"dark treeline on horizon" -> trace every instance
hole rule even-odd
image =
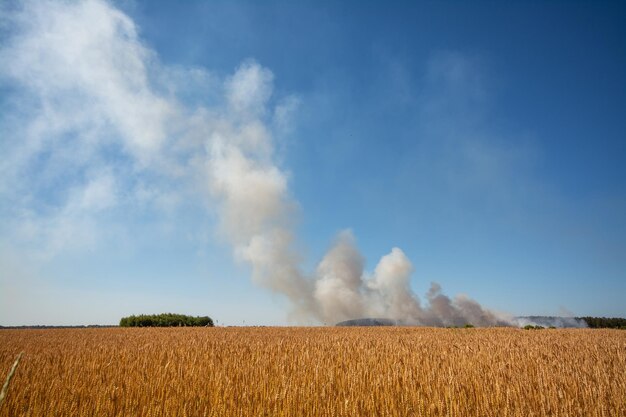
[[[196,317],[179,314],[167,313],[162,314],[148,315],[142,315],[125,317],[120,320],[120,327],[169,327],[202,326],[208,326],[210,327],[214,325],[213,320],[207,316],[200,316]]]
[[[615,328],[626,329],[626,318],[620,318],[598,317],[590,317],[576,317],[579,319],[584,320],[589,328]]]

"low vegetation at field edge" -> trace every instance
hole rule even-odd
[[[213,320],[207,316],[199,316],[197,317],[179,314],[167,313],[161,313],[163,314],[145,315],[132,315],[127,317],[123,317],[120,321],[120,327],[181,327],[185,326],[189,327],[212,326],[214,325]]]

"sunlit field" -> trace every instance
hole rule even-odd
[[[556,330],[389,328],[112,328],[103,329],[0,330],[0,363],[3,382],[19,351],[24,353],[0,410],[1,416],[242,416],[626,416],[626,330]]]

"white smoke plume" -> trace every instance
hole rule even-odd
[[[552,327],[563,328],[587,328],[588,326],[585,320],[573,317],[549,316],[529,316],[527,317],[516,317],[512,320],[512,324],[519,327],[530,326]]]
[[[32,197],[20,201],[20,210],[28,212],[34,228],[57,223],[64,226],[57,233],[65,239],[74,219],[96,219],[102,211],[130,207],[147,196],[185,194],[170,201],[196,197],[198,182],[218,212],[220,233],[232,246],[235,259],[250,266],[252,278],[258,285],[285,296],[293,306],[292,316],[296,321],[334,324],[343,320],[371,317],[391,319],[405,324],[443,326],[470,324],[485,326],[509,324],[510,320],[500,317],[466,296],[446,297],[438,284],[432,284],[424,306],[410,288],[413,266],[403,251],[397,247],[381,258],[372,273],[367,273],[351,232],[340,232],[329,250],[312,273],[304,272],[292,222],[297,206],[290,196],[288,175],[276,162],[275,126],[286,125],[287,112],[298,101],[289,97],[281,100],[273,97],[273,73],[254,61],[246,61],[229,77],[221,82],[206,71],[167,68],[158,62],[158,56],[141,42],[133,20],[103,0],[88,0],[73,2],[25,1],[20,11],[2,15],[3,24],[14,29],[0,52],[2,81],[29,93],[26,115],[14,112],[15,123],[2,131],[8,151],[0,168],[7,184],[16,184],[0,190],[8,201],[18,201],[16,195],[26,193]],[[105,203],[76,206],[69,197],[52,214],[38,212],[35,204],[42,179],[23,176],[41,164],[42,155],[52,155],[44,167],[49,179],[73,178],[71,195],[87,195]],[[181,80],[206,83],[199,89],[212,87],[208,94],[219,97],[217,105],[190,105],[177,96]],[[94,178],[106,178],[104,185],[89,195]],[[23,137],[23,142],[7,142],[13,128]],[[117,155],[111,163],[109,154]]]

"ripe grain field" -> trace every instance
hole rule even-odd
[[[626,416],[626,330],[554,330],[390,328],[113,328],[100,329],[0,330],[0,367],[3,380],[19,352],[24,354],[13,379],[5,403],[0,406],[0,416],[313,416]]]

